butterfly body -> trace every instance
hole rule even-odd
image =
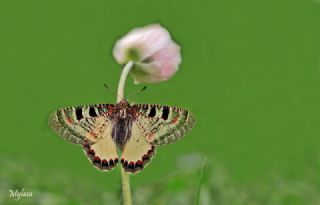
[[[154,155],[157,146],[171,143],[179,139],[184,135],[191,130],[195,122],[193,115],[187,110],[179,108],[167,106],[143,104],[130,104],[125,100],[115,104],[103,104],[79,106],[59,109],[50,116],[49,123],[51,127],[55,132],[66,140],[73,143],[82,145],[87,156],[95,167],[103,171],[111,170],[120,161],[124,169],[128,172],[133,173],[144,168]],[[121,153],[118,157],[118,150]]]
[[[111,136],[114,141],[120,150],[123,150],[124,146],[131,136],[132,124],[135,119],[136,114],[135,109],[131,108],[128,102],[124,100],[114,106],[115,107],[110,110],[110,117],[112,129]]]

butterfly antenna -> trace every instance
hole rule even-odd
[[[107,84],[104,84],[104,87],[111,93],[115,95],[116,95],[115,91],[110,88]]]
[[[141,89],[137,90],[130,94],[127,98],[128,98],[136,94],[144,91],[145,89],[146,91],[147,86],[145,86]]]
[[[104,84],[104,87],[111,93],[115,96],[117,96],[119,95],[106,84]]]

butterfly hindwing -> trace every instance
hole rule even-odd
[[[186,134],[194,127],[195,121],[193,114],[188,110],[171,106],[152,105],[144,104],[137,104],[139,105],[134,105],[138,113],[135,121],[148,142],[153,145],[162,145],[172,143],[181,138]]]
[[[52,129],[60,136],[69,142],[82,145],[88,158],[89,158],[96,167],[104,171],[110,170],[118,161],[117,156],[116,145],[112,139],[111,134],[111,127],[110,114],[114,106],[115,105],[103,104],[98,105],[90,105],[73,107],[63,108],[58,110],[51,115],[49,119],[49,123]]]
[[[103,171],[107,171],[112,169],[118,162],[118,156],[115,142],[112,140],[111,133],[111,123],[108,123],[107,125],[101,134],[101,138],[94,143],[92,145],[89,141],[84,141],[83,146],[85,152],[87,156],[94,166],[99,169]]]
[[[133,173],[135,172],[143,169],[147,163],[149,163],[151,159],[155,153],[155,146],[149,143],[146,139],[144,135],[141,131],[142,131],[135,122],[134,124],[133,122],[132,129],[132,133],[130,138],[128,142],[126,143],[122,153],[122,157],[121,161],[122,165],[125,170],[125,171]]]

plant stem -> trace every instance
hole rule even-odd
[[[129,176],[122,167],[121,167],[122,187],[122,193],[123,201],[123,205],[132,205],[131,193],[130,186],[130,181]],[[133,61],[129,61],[125,66],[122,71],[122,74],[121,74],[118,86],[117,97],[117,103],[119,103],[123,98],[124,100],[124,91],[126,79],[133,65]]]
[[[126,79],[133,65],[133,62],[131,61],[129,61],[124,67],[122,71],[118,85],[117,98],[117,103],[119,103],[123,98],[124,100],[124,91]]]
[[[122,184],[122,193],[123,201],[123,205],[132,205],[131,193],[130,186],[130,182],[129,175],[125,172],[124,168],[121,167],[120,170],[121,168]]]

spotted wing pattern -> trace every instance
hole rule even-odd
[[[140,129],[147,142],[153,145],[162,145],[172,143],[181,138],[191,130],[195,124],[195,119],[192,113],[188,110],[171,106],[152,105],[144,104],[139,104],[137,105],[131,105],[136,108],[137,116],[135,122]]]
[[[133,173],[143,169],[148,162],[150,162],[150,161],[153,156],[155,152],[155,146],[149,143],[144,136],[144,134],[140,131],[142,131],[135,122],[134,124],[133,122],[132,129],[132,134],[129,140],[125,145],[122,155],[121,163],[125,171]]]
[[[111,130],[110,111],[113,109],[114,105],[104,104],[98,105],[90,105],[73,107],[63,108],[58,110],[51,115],[49,119],[49,124],[55,132],[69,142],[82,145],[88,158],[91,160],[94,166],[104,171],[107,171],[114,167],[118,161],[118,157],[116,149],[116,145],[112,139],[111,134]]]

